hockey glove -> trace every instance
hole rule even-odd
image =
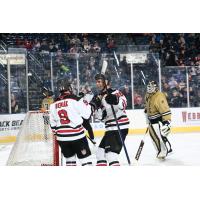
[[[101,121],[103,121],[107,116],[107,114],[106,109],[103,109],[102,112],[102,116]]]
[[[161,133],[163,136],[167,137],[170,132],[171,127],[171,123],[168,119],[168,121],[159,122],[160,126]]]
[[[83,98],[85,94],[82,92],[81,92],[77,95],[82,98],[82,96]]]
[[[119,100],[117,96],[113,94],[108,94],[105,98],[106,102],[111,105],[117,105],[119,102]]]
[[[90,104],[94,110],[95,110],[99,109],[101,105],[101,101],[99,97],[96,95],[92,98],[92,99],[90,103]]]
[[[83,124],[82,122],[83,127],[87,130],[90,138],[93,139],[94,139],[94,135],[92,127],[90,123],[89,119],[84,119],[83,117]]]

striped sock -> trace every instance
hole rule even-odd
[[[76,161],[66,161],[66,166],[76,166]]]
[[[105,160],[101,160],[97,161],[96,167],[97,166],[107,166],[107,161]]]
[[[113,161],[109,163],[109,166],[120,166],[120,165],[119,161]]]

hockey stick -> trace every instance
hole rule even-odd
[[[119,66],[119,61],[115,52],[114,50],[113,55],[114,53],[114,57],[116,61],[118,68]],[[120,79],[119,74],[115,65],[114,64],[114,68],[116,72],[118,79],[119,77]]]
[[[131,165],[130,159],[128,154],[126,146],[123,140],[121,130],[118,123],[115,111],[113,106],[111,103],[111,107],[114,118],[117,126],[118,132],[122,145],[124,148],[124,149],[129,166],[130,165]],[[104,74],[105,74],[106,68],[107,70],[107,60],[106,62],[104,59],[102,68],[101,73]],[[104,79],[106,92],[108,95],[108,91],[107,84]]]
[[[140,160],[139,159],[144,146],[144,141],[146,136],[149,129],[147,126],[143,139],[141,141],[136,154],[135,157],[136,161]],[[142,70],[139,72],[141,72],[143,84],[146,86],[146,78]]]
[[[96,141],[95,143],[87,134],[86,136],[90,141],[93,145],[96,145]]]
[[[144,146],[144,140],[147,133],[149,129],[148,130],[148,126],[145,133],[145,134],[143,138],[140,143],[139,147],[135,156],[135,159],[138,161],[140,157],[142,150]]]

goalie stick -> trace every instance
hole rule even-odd
[[[144,146],[144,141],[149,129],[147,126],[145,134],[142,140],[141,141],[136,154],[135,157],[136,161],[140,160],[139,159]],[[141,72],[143,84],[146,86],[146,78],[142,70],[139,72]]]
[[[117,126],[118,132],[120,139],[121,142],[124,149],[127,160],[129,165],[131,164],[129,156],[127,150],[126,146],[123,140],[122,135],[117,119],[115,111],[113,106],[111,103],[111,107],[114,118]],[[106,60],[104,60],[103,63],[101,73],[104,74],[105,74],[107,67],[108,64]],[[107,94],[108,92],[107,85],[105,81],[105,87]]]
[[[149,129],[148,130],[148,126],[147,128],[145,134],[142,140],[141,141],[136,154],[135,157],[136,160],[138,161],[140,157],[142,150],[144,146],[144,140],[147,133]]]

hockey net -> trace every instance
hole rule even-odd
[[[12,149],[7,162],[7,165],[12,166],[16,165],[23,166],[23,165],[28,166],[55,166],[59,165],[59,152],[58,145],[51,131],[49,123],[49,113],[47,112],[44,113],[39,111],[29,111],[26,115],[22,125],[17,136],[16,141]]]

